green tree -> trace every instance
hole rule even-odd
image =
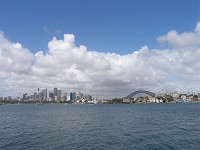
[[[193,97],[193,101],[198,101],[198,95],[194,95]]]

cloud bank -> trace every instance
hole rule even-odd
[[[13,43],[6,38],[3,32],[0,32],[0,96],[21,96],[21,94],[25,92],[32,93],[36,91],[38,87],[43,88],[47,88],[51,90],[55,87],[60,88],[67,92],[80,91],[98,96],[100,98],[121,97],[125,96],[134,91],[140,89],[149,90],[156,93],[178,90],[187,91],[195,90],[199,92],[200,76],[200,24],[199,22],[193,32],[178,33],[174,30],[169,31],[166,35],[158,37],[158,43],[169,45],[170,48],[160,49],[151,49],[146,46],[142,46],[140,50],[135,51],[131,54],[123,55],[112,53],[103,53],[88,50],[85,45],[76,46],[75,42],[75,38],[73,34],[64,34],[64,39],[58,40],[55,36],[48,44],[48,49],[47,53],[40,51],[34,54],[29,50],[25,48],[19,43]]]

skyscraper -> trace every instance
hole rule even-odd
[[[34,96],[34,100],[37,100],[37,93],[35,91]]]
[[[58,90],[57,93],[57,101],[61,101],[62,95],[62,90]]]
[[[47,100],[47,88],[43,90],[42,89],[42,94],[43,100]]]
[[[57,88],[54,88],[54,94],[53,92],[54,96],[53,100],[56,101],[57,101],[58,92]]]
[[[53,94],[50,90],[49,93],[49,99],[51,102],[54,98],[54,92]]]
[[[23,94],[22,100],[26,100],[27,96],[27,93]]]
[[[70,93],[70,101],[71,101],[75,102],[76,100],[76,93]]]
[[[67,93],[64,93],[62,99],[63,101],[67,101]]]
[[[76,100],[81,100],[83,95],[81,92],[76,92]]]
[[[92,101],[92,96],[91,95],[87,95],[87,99],[86,97],[87,101]]]

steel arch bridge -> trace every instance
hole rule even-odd
[[[137,94],[142,93],[146,94],[150,96],[155,97],[157,95],[155,93],[148,91],[143,90],[140,90],[136,91],[128,95],[126,98],[131,98]]]

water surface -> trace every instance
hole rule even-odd
[[[3,150],[54,150],[58,149],[69,150],[108,150],[112,149],[117,150],[166,150],[170,149],[175,150],[200,150],[200,103],[180,103],[178,104],[142,104],[120,105],[86,105],[70,104],[66,105],[60,104],[54,104],[36,105],[32,104],[8,105],[0,105],[0,149]]]

